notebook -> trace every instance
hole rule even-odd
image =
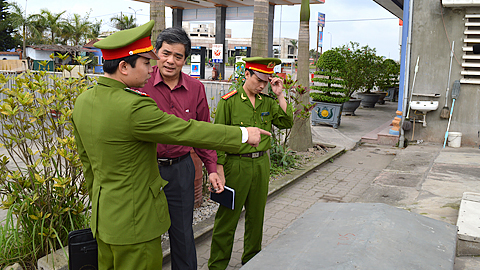
[[[234,210],[234,208],[235,190],[227,186],[225,186],[223,192],[219,193],[215,193],[211,192],[210,195],[210,199],[224,206],[233,210]]]

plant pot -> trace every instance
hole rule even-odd
[[[328,124],[333,126],[333,128],[337,128],[340,124],[342,110],[343,104],[330,103],[313,101],[312,103],[315,105],[312,111],[312,124],[315,125],[322,123]]]
[[[380,98],[380,94],[368,93],[358,93],[360,94],[356,94],[361,98],[361,106],[365,108],[374,108],[376,103],[379,99]]]
[[[358,99],[350,98],[348,102],[343,103],[343,107],[342,112],[344,115],[350,115],[355,116],[355,110],[360,106],[361,100],[362,99]]]
[[[385,104],[385,100],[384,100],[387,94],[387,92],[381,91],[376,91],[372,93],[378,94],[380,95],[379,100],[375,103],[381,104]]]
[[[398,87],[394,88],[392,87],[387,89],[387,94],[385,98],[384,98],[385,100],[393,102],[398,100],[398,95],[399,89]]]

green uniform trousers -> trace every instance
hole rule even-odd
[[[98,270],[130,270],[134,269],[151,270],[157,270],[162,269],[162,264],[163,256],[161,244],[161,237],[158,237],[152,240],[136,244],[128,245],[115,245],[107,244],[98,238],[97,237],[98,251]]]
[[[213,231],[210,258],[208,264],[209,270],[226,269],[230,260],[233,246],[235,231],[244,205],[245,207],[245,220],[244,251],[242,257],[242,263],[246,263],[258,253],[261,249],[263,230],[264,213],[268,191],[268,187],[270,172],[270,165],[269,156],[266,154],[257,158],[253,158],[228,155],[224,167],[226,185],[235,190],[235,195],[234,210],[220,205],[215,217],[215,223]]]

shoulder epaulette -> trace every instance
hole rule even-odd
[[[123,89],[128,92],[134,93],[141,96],[150,97],[148,94],[138,90],[134,89],[132,89],[127,87]]]
[[[237,90],[234,90],[226,94],[221,97],[222,99],[226,100],[231,97],[237,93]]]

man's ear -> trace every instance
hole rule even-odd
[[[251,77],[251,75],[250,71],[246,70],[245,71],[245,79],[247,79]]]
[[[128,63],[122,60],[119,64],[118,69],[118,70],[121,74],[126,76],[127,74],[128,76],[128,69],[130,66]]]

